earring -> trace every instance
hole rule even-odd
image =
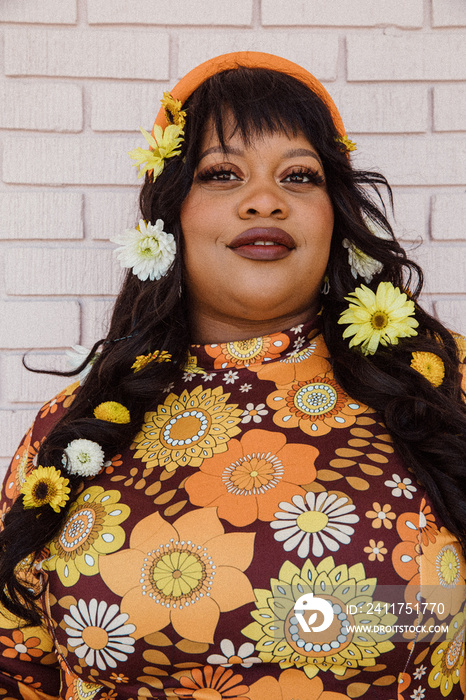
[[[330,290],[330,285],[328,276],[326,275],[324,278],[322,286],[320,291],[322,295],[328,295]]]

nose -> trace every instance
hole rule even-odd
[[[243,189],[241,199],[238,208],[238,213],[241,219],[248,219],[257,216],[263,218],[270,218],[285,219],[289,214],[288,206],[282,192],[275,182],[271,183],[261,181],[254,183],[250,183]]]

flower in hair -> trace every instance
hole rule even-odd
[[[399,338],[417,335],[418,321],[412,317],[415,312],[415,306],[413,301],[408,299],[406,294],[389,282],[380,282],[375,293],[363,284],[348,295],[345,299],[350,302],[349,307],[341,313],[338,323],[343,324],[349,324],[343,333],[343,338],[351,338],[349,347],[361,346],[361,350],[364,355],[372,355],[377,351],[379,344],[385,346],[398,344]]]
[[[90,350],[80,345],[74,345],[70,350],[65,351],[69,368],[73,370],[78,368],[89,354]],[[79,382],[82,384],[88,375],[99,356],[101,352],[96,352],[84,368],[79,374]]]
[[[185,126],[186,111],[181,111],[182,105],[181,101],[177,100],[167,91],[163,93],[163,98],[160,102],[164,108],[165,115],[168,123],[173,124],[182,128]]]
[[[39,508],[45,505],[49,505],[57,514],[69,499],[70,488],[68,488],[69,480],[62,476],[61,472],[52,466],[48,467],[39,466],[28,475],[22,487],[21,492],[23,496],[23,506],[25,509],[34,508]]]
[[[137,356],[135,361],[131,367],[134,372],[138,372],[152,362],[161,363],[166,362],[170,362],[172,358],[171,354],[165,351],[155,351],[152,353],[148,353],[147,355],[143,355]]]
[[[375,275],[379,273],[383,270],[383,266],[381,262],[371,257],[359,249],[351,242],[345,238],[342,242],[342,246],[348,249],[348,259],[352,274],[355,279],[360,276],[368,283],[370,283]]]
[[[63,458],[63,463],[69,474],[85,477],[96,476],[101,470],[105,460],[105,455],[100,445],[93,441],[85,439],[75,439],[66,446],[65,453],[67,459]]]
[[[439,387],[443,381],[445,373],[445,367],[443,362],[440,357],[433,353],[417,351],[412,353],[411,367],[421,374],[435,387]]]
[[[357,150],[357,146],[355,142],[349,139],[349,137],[345,134],[344,136],[340,136],[335,139],[338,144],[339,144],[342,151],[347,153],[353,151]]]
[[[153,135],[150,134],[141,127],[140,130],[151,148],[149,149],[137,148],[129,152],[129,157],[135,161],[133,165],[139,169],[139,173],[138,178],[142,177],[147,171],[152,171],[153,182],[160,175],[164,168],[166,159],[179,155],[181,154],[180,146],[183,140],[184,133],[182,127],[175,124],[171,124],[164,129],[158,125],[154,125]]]
[[[94,410],[94,416],[96,419],[119,424],[125,424],[129,423],[131,419],[129,410],[125,406],[118,402],[112,401],[107,401],[99,404]]]
[[[122,267],[131,268],[133,273],[141,280],[158,280],[166,274],[175,259],[176,245],[173,234],[163,231],[164,221],[158,218],[155,225],[141,219],[137,228],[133,229],[126,229],[124,233],[119,234],[109,240],[120,245],[115,251]]]

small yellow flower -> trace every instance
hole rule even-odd
[[[438,356],[433,353],[427,352],[413,352],[412,354],[411,367],[421,374],[435,387],[439,387],[443,381],[445,373],[445,367],[443,361]]]
[[[131,367],[135,372],[140,371],[150,363],[154,361],[158,363],[170,362],[172,358],[171,354],[165,351],[155,351],[152,353],[148,353],[147,355],[143,355],[137,356],[135,361]]]
[[[154,135],[150,134],[141,127],[140,130],[151,148],[149,149],[138,148],[129,152],[129,156],[136,162],[133,165],[139,169],[139,178],[143,176],[147,171],[152,171],[152,176],[154,181],[162,172],[165,164],[165,160],[181,153],[180,146],[183,140],[184,133],[181,126],[171,124],[164,129],[158,125],[154,125]]]
[[[417,319],[411,318],[415,312],[415,306],[413,300],[408,300],[407,295],[403,293],[390,282],[380,282],[375,293],[363,284],[344,299],[350,302],[349,308],[342,312],[338,324],[350,324],[343,332],[343,338],[351,337],[349,347],[360,345],[363,355],[371,355],[375,353],[380,343],[385,346],[398,344],[398,338],[418,335],[415,329],[418,325]]]
[[[130,412],[125,406],[118,402],[112,401],[108,401],[100,404],[94,409],[94,415],[96,419],[119,424],[125,424],[130,422]]]
[[[184,127],[185,123],[186,111],[181,110],[182,105],[181,101],[174,99],[168,91],[165,91],[161,103],[164,108],[166,118],[169,124],[174,124],[182,128]]]
[[[357,146],[355,142],[349,139],[349,137],[345,134],[344,136],[340,136],[335,139],[340,145],[341,143],[341,150],[344,152],[349,152],[357,150]]]
[[[38,466],[26,479],[21,490],[23,497],[23,506],[25,509],[34,508],[38,508],[48,504],[57,514],[69,499],[70,488],[68,488],[69,480],[63,477],[60,472],[54,466],[46,467]]]

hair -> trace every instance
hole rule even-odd
[[[300,131],[312,143],[322,160],[328,193],[334,209],[334,228],[327,271],[331,292],[322,298],[322,328],[336,378],[349,395],[379,411],[406,466],[424,486],[445,525],[466,545],[466,409],[462,400],[458,355],[454,336],[416,303],[422,287],[422,272],[397,243],[387,219],[380,188],[386,188],[391,204],[391,189],[381,174],[354,169],[337,139],[338,134],[326,105],[308,87],[289,75],[264,69],[240,67],[217,74],[202,83],[182,106],[188,114],[180,157],[170,158],[155,182],[147,175],[140,196],[141,216],[149,222],[162,217],[166,230],[173,232],[179,253],[167,275],[158,281],[141,281],[129,271],[117,299],[106,339],[97,342],[82,365],[75,372],[59,373],[69,377],[85,368],[101,344],[102,348],[71,406],[47,435],[38,452],[41,465],[61,465],[64,448],[71,440],[82,437],[99,442],[108,458],[128,447],[143,421],[144,414],[161,402],[165,387],[180,376],[188,357],[192,335],[189,300],[184,284],[183,243],[179,212],[192,184],[207,123],[212,123],[223,148],[230,134],[225,132],[226,117],[247,144],[262,134],[281,132],[295,135]],[[368,286],[374,290],[381,280],[406,289],[416,305],[417,335],[387,348],[380,347],[372,357],[350,349],[337,320],[347,304],[345,297],[356,288],[342,240],[346,239],[384,266]],[[0,601],[7,609],[30,624],[38,624],[41,618],[35,603],[40,593],[33,594],[17,571],[18,564],[29,555],[37,555],[59,531],[67,514],[65,508],[57,514],[49,508],[25,510],[20,496],[5,517],[1,536]],[[410,366],[413,351],[434,352],[445,364],[445,379],[438,389]],[[106,400],[119,401],[130,410],[131,422],[119,425],[94,418],[92,409]],[[151,363],[136,373],[130,370],[135,357],[155,350],[166,351],[172,355],[171,363]],[[82,478],[70,477],[70,503],[82,487]],[[374,226],[385,234],[381,236],[373,235]]]

